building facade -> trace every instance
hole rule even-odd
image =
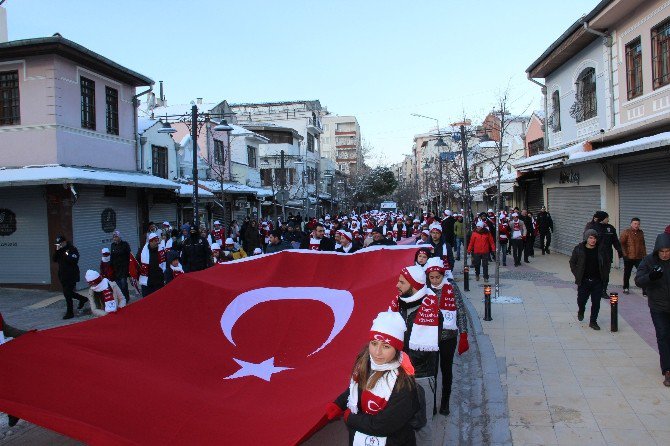
[[[321,143],[321,157],[333,160],[336,164],[338,170],[346,175],[357,176],[363,163],[362,145],[360,126],[357,120],[354,116],[345,116],[325,115],[322,120],[323,132],[320,139]]]

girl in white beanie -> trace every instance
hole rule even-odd
[[[415,434],[411,422],[421,407],[416,383],[412,375],[413,371],[405,355],[402,351],[406,326],[401,316],[395,312],[382,312],[374,320],[369,335],[369,341],[360,352],[354,364],[348,389],[326,407],[327,419],[332,420],[342,415],[349,430],[349,444],[354,446],[363,445],[416,445]]]

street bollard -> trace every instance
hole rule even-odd
[[[614,292],[610,293],[611,317],[611,332],[618,332],[618,293]]]
[[[464,291],[470,291],[469,284],[469,267],[465,265],[463,275],[464,273]]]
[[[490,321],[492,320],[491,313],[491,286],[489,285],[485,285],[484,290],[485,300],[484,305],[485,303],[484,314],[484,319],[482,319],[486,321]]]

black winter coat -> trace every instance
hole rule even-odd
[[[450,216],[445,218],[442,222],[442,231],[443,237],[447,243],[453,246],[455,243],[454,225],[456,220],[453,216]]]
[[[211,251],[207,240],[198,235],[196,236],[192,236],[184,241],[181,255],[183,268],[185,272],[201,271],[207,268],[211,257]]]
[[[639,266],[636,271],[635,282],[637,286],[644,288],[648,297],[648,305],[651,310],[670,313],[670,260],[662,262],[658,256],[658,250],[662,248],[666,248],[670,247],[670,234],[661,233],[657,237],[654,250],[652,254],[648,255],[641,261]],[[654,281],[650,280],[649,276],[654,266],[660,266],[662,270],[662,276]]]
[[[280,242],[279,243],[274,245],[269,243],[266,248],[266,253],[272,253],[281,251],[289,249],[293,249],[291,243],[287,240],[280,240]]]
[[[129,261],[131,250],[130,246],[127,242],[122,240],[118,243],[112,243],[110,248],[111,256],[110,261],[116,277],[120,278],[129,277]]]
[[[319,251],[335,251],[335,243],[333,239],[324,236],[321,240],[320,243]],[[300,245],[300,249],[309,249],[310,241],[310,234],[304,236],[302,240]]]
[[[536,219],[537,221],[538,229],[540,233],[548,233],[550,230],[553,231],[553,221],[551,216],[548,212],[544,211],[540,211]]]
[[[612,263],[613,255],[612,247],[616,250],[620,258],[623,257],[623,253],[619,238],[615,229],[612,225],[608,224],[597,223],[592,221],[585,226],[584,233],[589,229],[595,229],[598,233],[598,246],[601,252],[609,259],[609,263]]]
[[[79,253],[76,247],[75,247],[68,241],[64,247],[60,249],[57,249],[53,256],[52,260],[58,264],[58,277],[61,284],[66,284],[64,283],[72,284],[80,281],[80,270],[78,265],[79,257]]]
[[[351,413],[346,422],[349,432],[349,445],[353,444],[354,435],[356,431],[370,435],[387,438],[386,446],[415,446],[416,442],[414,430],[409,424],[414,415],[419,409],[419,404],[416,385],[412,389],[406,388],[398,390],[396,385],[384,409],[375,415],[370,415],[363,412],[360,406],[362,390],[359,385],[358,392],[358,414]],[[348,389],[338,397],[335,402],[342,410],[346,410],[349,393]]]
[[[586,266],[586,252],[585,241],[575,246],[569,261],[571,270],[575,278],[575,284],[581,285]],[[601,278],[601,281],[605,283],[609,281],[610,263],[610,259],[606,258],[602,251],[597,247],[593,249],[598,249],[598,254],[599,270]]]

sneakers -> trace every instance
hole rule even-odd
[[[583,321],[584,317],[584,312],[583,310],[579,310],[577,314],[577,317],[579,321]]]
[[[439,411],[440,414],[446,416],[447,416],[451,413],[450,412],[448,407],[441,407]]]
[[[83,309],[85,305],[88,301],[89,300],[80,300],[78,305],[77,308],[79,310]]]
[[[74,314],[69,312],[65,314],[62,319],[65,320],[70,319],[74,317]]]
[[[623,291],[624,294],[630,294],[629,288],[624,288]]]
[[[546,253],[546,254],[550,254],[550,251],[548,247],[545,249]]]
[[[19,418],[8,414],[8,426],[11,427],[15,426],[18,422],[21,419]]]
[[[668,371],[664,373],[665,378],[663,382],[663,383],[666,387],[670,387],[670,371]]]
[[[593,322],[589,324],[589,327],[597,331],[601,329],[597,323],[598,322]]]

